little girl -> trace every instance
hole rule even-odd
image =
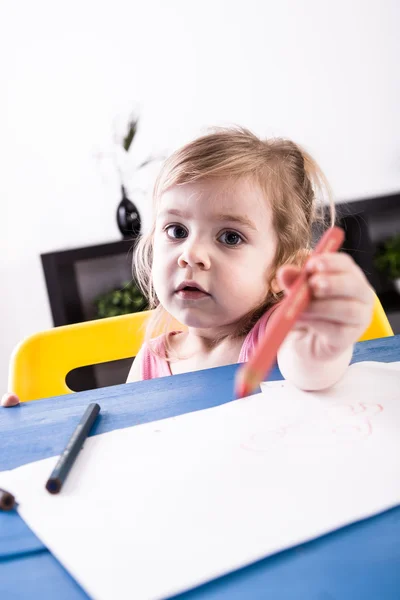
[[[147,340],[135,360],[128,377],[129,382],[247,361],[272,320],[279,315],[279,300],[294,281],[311,248],[312,227],[317,218],[317,193],[324,190],[324,177],[312,158],[293,142],[281,139],[261,140],[246,129],[235,128],[217,130],[190,143],[174,153],[165,163],[157,180],[154,193],[154,222],[150,233],[140,241],[135,254],[136,276],[154,311],[147,328]],[[302,316],[279,350],[278,363],[283,375],[301,388],[311,390],[326,388],[338,381],[350,362],[353,345],[369,325],[372,315],[373,293],[363,273],[347,254],[323,254],[309,261],[310,283],[314,298],[309,308]],[[150,339],[162,321],[167,326],[171,317],[185,326],[178,330]]]
[[[140,241],[135,253],[136,275],[154,310],[148,324],[147,339],[135,360],[128,376],[129,382],[247,361],[272,320],[279,315],[279,301],[296,278],[311,249],[312,228],[317,218],[317,193],[324,192],[324,177],[312,158],[292,141],[280,139],[262,140],[244,128],[217,130],[190,143],[174,153],[163,166],[154,190],[154,222],[149,234]],[[278,363],[283,376],[305,390],[323,389],[335,383],[345,371],[351,359],[353,345],[368,326],[372,315],[373,293],[361,270],[347,254],[335,253],[312,258],[308,263],[313,300],[278,351]],[[19,401],[14,394],[6,394],[2,405],[13,405]],[[172,317],[184,326],[167,334]],[[151,339],[161,323],[166,327],[163,335]]]

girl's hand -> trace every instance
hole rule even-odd
[[[310,258],[306,266],[309,276],[309,284],[312,290],[313,298],[307,310],[301,315],[293,330],[298,336],[302,331],[309,339],[312,335],[312,343],[307,346],[315,359],[334,358],[342,353],[356,342],[367,328],[371,321],[374,299],[374,293],[362,271],[350,256],[344,253],[325,253]],[[297,278],[300,272],[299,268],[289,265],[281,268],[278,273],[278,282],[286,292]]]
[[[20,402],[19,398],[14,394],[12,393],[7,393],[3,395],[1,402],[1,406],[5,407],[9,407],[14,406],[19,404]]]

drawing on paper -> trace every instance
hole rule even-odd
[[[374,418],[383,411],[383,405],[363,402],[356,402],[349,404],[343,404],[337,403],[326,406],[320,413],[312,418],[300,416],[292,417],[288,415],[280,417],[252,434],[247,441],[241,444],[242,449],[258,452],[269,451],[271,447],[280,444],[293,446],[298,445],[307,446],[334,445],[339,443],[350,444],[364,440],[372,435]]]

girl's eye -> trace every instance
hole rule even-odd
[[[220,241],[225,244],[229,246],[236,246],[240,245],[243,241],[243,240],[242,236],[238,233],[234,231],[226,231],[217,239]]]
[[[179,225],[170,225],[165,228],[168,237],[174,239],[183,239],[187,237],[187,231],[183,226]]]

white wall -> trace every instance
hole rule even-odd
[[[52,324],[39,256],[43,252],[118,239],[119,234],[114,221],[119,191],[110,174],[105,175],[95,154],[110,147],[112,120],[138,101],[142,107],[141,133],[133,147],[141,158],[150,149],[172,149],[207,125],[240,123],[262,134],[288,135],[305,146],[316,156],[331,182],[338,199],[351,199],[400,190],[400,35],[400,3],[396,0],[244,0],[188,2],[183,0],[108,0],[72,0],[62,3],[49,0],[2,0],[0,7],[0,311],[0,391],[5,389],[9,354],[18,339]]]

